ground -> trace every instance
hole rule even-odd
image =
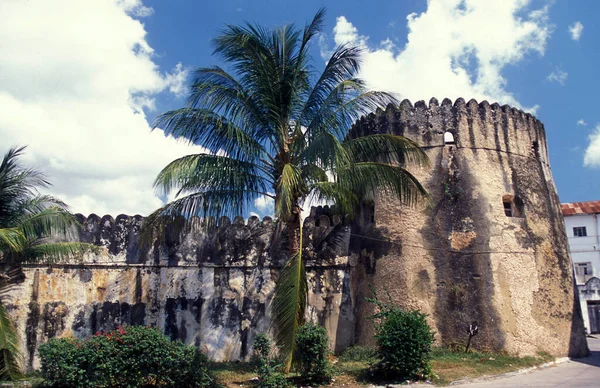
[[[577,359],[552,367],[510,377],[491,380],[460,385],[454,387],[471,388],[514,387],[563,387],[567,388],[594,387],[600,386],[600,337],[596,338],[588,338],[588,344],[591,351],[591,355],[585,358]]]

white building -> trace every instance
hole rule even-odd
[[[585,327],[589,334],[600,334],[600,238],[599,234],[600,226],[599,222],[600,206],[600,201],[592,201],[561,204],[575,275]]]

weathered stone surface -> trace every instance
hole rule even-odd
[[[224,217],[214,228],[202,228],[198,222],[178,236],[168,231],[164,242],[144,251],[139,245],[139,232],[143,219],[139,216],[99,217],[93,214],[88,217],[77,215],[84,226],[76,239],[105,247],[104,254],[91,254],[63,263],[29,265],[24,267],[25,281],[14,286],[5,302],[16,320],[30,367],[37,367],[36,345],[56,336],[88,336],[97,332],[111,330],[123,324],[150,325],[160,327],[168,336],[199,347],[214,360],[230,360],[247,359],[250,355],[253,338],[257,333],[270,331],[270,305],[277,275],[286,257],[285,249],[270,249],[274,223],[268,217],[262,220],[254,217],[247,222],[239,216],[232,222]],[[342,349],[353,342],[353,307],[349,289],[350,279],[348,261],[349,225],[339,218],[331,216],[328,209],[314,209],[315,216],[305,219],[305,244],[311,252],[308,266],[311,304],[306,316],[330,328],[332,348]],[[342,326],[346,329],[336,337],[335,332]]]
[[[468,324],[478,321],[479,335],[473,338],[473,346],[522,354],[532,354],[543,351],[556,355],[580,356],[587,352],[580,312],[574,300],[571,264],[560,206],[550,169],[543,124],[530,115],[506,106],[459,99],[453,104],[446,98],[440,106],[433,98],[428,107],[423,101],[413,106],[408,101],[360,119],[352,129],[354,136],[372,133],[391,133],[406,136],[424,147],[431,161],[431,167],[412,171],[431,194],[431,200],[414,209],[401,206],[383,195],[375,199],[375,225],[386,230],[385,238],[393,241],[397,248],[373,263],[371,258],[360,258],[364,265],[355,267],[354,271],[364,271],[357,288],[373,282],[378,290],[388,289],[396,303],[426,312],[442,343],[465,342]],[[370,342],[372,331],[370,325],[361,325],[356,334],[359,342]],[[372,312],[371,306],[358,301],[355,316],[364,317]],[[511,210],[516,217],[506,217],[502,198],[511,198]],[[444,132],[452,133],[456,144],[444,144]]]
[[[402,207],[384,195],[363,201],[360,215],[353,222],[331,213],[329,207],[313,208],[303,225],[310,294],[306,317],[327,327],[332,349],[338,351],[353,343],[366,343],[372,341],[372,306],[363,298],[372,296],[368,286],[373,285],[383,294],[386,288],[396,304],[426,311],[441,343],[465,342],[468,325],[477,320],[480,334],[473,338],[472,347],[506,351],[523,355],[544,351],[556,355],[582,356],[587,351],[580,312],[574,298],[571,263],[559,203],[549,166],[543,125],[531,115],[497,104],[430,99],[429,106],[422,100],[413,104],[407,100],[360,119],[352,129],[353,136],[371,133],[391,133],[403,135],[422,145],[431,159],[431,167],[411,171],[430,192],[432,200],[415,208]],[[148,249],[140,248],[139,231],[144,219],[140,216],[96,216],[78,216],[84,227],[74,239],[105,247],[105,252],[58,264],[26,265],[24,281],[15,285],[4,301],[18,325],[29,366],[37,367],[36,346],[54,336],[87,336],[101,330],[110,330],[124,323],[159,326],[168,336],[196,345],[214,360],[248,359],[255,334],[269,330],[270,304],[278,274],[287,257],[284,246],[272,244],[275,225],[271,218],[203,220],[193,219],[183,233],[165,230],[165,240]],[[454,144],[444,144],[444,132],[453,134]],[[504,202],[508,202],[513,217],[506,217]]]

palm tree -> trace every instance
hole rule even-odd
[[[26,147],[10,149],[4,156],[0,165],[0,261],[4,271],[0,275],[0,293],[5,293],[12,282],[11,276],[5,270],[13,268],[23,262],[44,259],[54,260],[74,256],[89,250],[97,251],[98,248],[92,245],[74,242],[54,242],[56,240],[66,236],[68,232],[78,225],[76,218],[67,210],[65,204],[52,196],[38,194],[37,187],[49,187],[49,183],[42,173],[34,169],[23,167],[18,160]],[[0,379],[17,379],[21,374],[22,356],[19,349],[19,339],[5,307],[0,302]]]
[[[162,229],[167,225],[196,216],[244,215],[256,199],[264,196],[274,200],[276,221],[285,226],[289,258],[278,279],[273,306],[276,339],[289,367],[293,353],[296,329],[303,323],[307,294],[307,284],[302,252],[301,206],[308,197],[333,202],[342,214],[354,214],[361,199],[384,190],[409,205],[427,195],[422,186],[405,168],[408,163],[427,164],[427,157],[415,143],[401,136],[382,134],[353,138],[349,136],[349,128],[362,115],[396,101],[390,94],[367,90],[363,81],[355,77],[359,70],[361,49],[350,45],[336,48],[320,75],[310,65],[309,44],[322,28],[325,13],[322,8],[302,31],[289,25],[271,30],[249,24],[242,26],[227,26],[213,42],[216,54],[229,65],[230,72],[218,66],[196,70],[187,105],[159,116],[154,124],[170,134],[206,148],[207,152],[182,157],[168,164],[156,178],[155,187],[162,196],[176,191],[177,199],[154,212],[146,220],[146,229]]]

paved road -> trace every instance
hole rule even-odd
[[[538,370],[525,374],[481,382],[452,386],[455,387],[473,388],[510,387],[566,387],[570,388],[589,387],[600,387],[600,339],[588,338],[588,343],[591,353],[589,357],[570,361],[546,369]]]

